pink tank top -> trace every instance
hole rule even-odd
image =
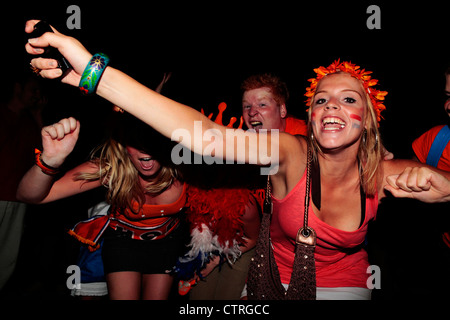
[[[317,242],[315,251],[316,269],[316,279],[317,287],[360,287],[367,288],[366,282],[370,274],[366,272],[369,265],[367,252],[362,248],[366,235],[369,221],[375,219],[378,205],[378,195],[372,197],[366,197],[366,210],[363,223],[356,231],[349,232],[337,229],[322,221],[314,214],[311,200],[309,210],[309,224],[317,233]],[[278,266],[282,283],[289,284],[294,260],[295,240],[298,230],[303,224],[305,191],[306,185],[306,170],[304,176],[283,200],[273,198],[273,215],[270,229],[275,259]]]

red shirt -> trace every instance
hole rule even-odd
[[[303,120],[298,119],[291,116],[286,117],[286,125],[285,132],[286,132],[293,135],[301,135],[306,136],[307,134],[307,126],[305,121]]]
[[[367,252],[360,246],[365,240],[369,221],[375,218],[378,205],[378,198],[376,194],[373,198],[366,197],[366,212],[363,224],[356,231],[350,232],[339,230],[325,223],[315,216],[312,205],[310,201],[308,225],[316,231],[317,241],[315,252],[316,270],[316,279],[317,287],[367,287],[366,283],[369,276],[367,269],[369,265]],[[273,213],[270,231],[273,244],[275,259],[277,263],[282,283],[289,284],[291,276],[295,254],[295,238],[299,229],[303,224],[304,202],[306,183],[306,169],[305,174],[291,192],[282,201],[273,197]]]
[[[416,155],[420,162],[425,163],[430,149],[433,142],[435,138],[439,132],[445,125],[441,125],[433,128],[429,130],[423,134],[413,142],[412,147]],[[446,171],[450,171],[450,142],[444,150],[438,163],[437,168]]]
[[[114,213],[115,217],[132,225],[138,227],[154,227],[163,224],[171,218],[171,216],[175,215],[185,207],[187,194],[187,184],[183,184],[182,192],[179,197],[175,202],[168,204],[150,205],[144,203],[140,211],[138,202],[133,202],[133,211],[127,208],[122,212],[120,210]]]

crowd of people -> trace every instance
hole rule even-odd
[[[131,300],[144,299],[153,300],[176,299],[172,294],[173,289],[193,300],[304,298],[322,300],[371,300],[373,288],[368,284],[370,260],[367,248],[369,224],[376,218],[379,204],[388,197],[404,198],[427,203],[444,203],[435,216],[444,215],[450,198],[449,141],[448,124],[434,128],[412,143],[417,160],[397,160],[384,146],[379,130],[386,92],[377,88],[378,81],[366,70],[350,62],[337,60],[326,67],[318,67],[306,91],[308,113],[306,121],[292,116],[288,111],[289,91],[285,82],[273,74],[254,74],[242,83],[242,118],[246,130],[240,130],[211,119],[200,112],[164,96],[163,87],[171,79],[166,75],[154,92],[108,64],[103,55],[92,55],[75,39],[67,37],[56,31],[28,41],[26,51],[33,55],[40,55],[46,46],[57,47],[73,68],[61,81],[90,93],[94,93],[112,103],[120,112],[114,115],[111,134],[105,142],[93,152],[89,161],[61,173],[63,164],[75,148],[83,124],[71,116],[41,129],[41,142],[32,142],[41,147],[28,171],[17,172],[14,196],[8,202],[40,204],[52,202],[103,186],[106,190],[105,202],[98,214],[76,225],[70,232],[81,244],[84,260],[93,259],[99,276],[93,283],[102,283],[101,290],[92,290],[87,280],[74,294],[87,298],[92,296]],[[234,163],[248,163],[243,166],[213,166],[215,181],[211,184],[210,172],[191,165],[176,166],[171,159],[175,143],[199,155],[210,155]],[[60,78],[61,72],[54,60],[37,57],[31,60],[32,70],[42,78]],[[213,139],[196,138],[194,123],[200,123],[202,132],[213,132]],[[182,129],[194,138],[171,141],[173,131]],[[267,166],[267,154],[276,170],[262,177],[258,166]],[[450,77],[447,69],[445,111],[449,113]],[[297,254],[304,240],[313,251],[313,256]],[[0,244],[17,255],[18,245],[12,241]],[[270,266],[277,276],[270,278],[271,272],[257,272],[261,265]],[[448,227],[440,236],[444,245],[450,243]],[[25,32],[30,33],[37,21],[28,21]],[[2,221],[1,232],[11,231],[13,227]],[[85,263],[82,273],[91,273],[93,264]],[[268,249],[273,260],[260,253]],[[232,142],[226,130],[233,130]],[[2,208],[2,216],[12,215]],[[271,152],[261,153],[264,146]]]

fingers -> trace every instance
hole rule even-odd
[[[45,51],[41,48],[45,48],[49,46],[57,47],[59,43],[61,36],[60,34],[50,33],[52,32],[46,32],[41,36],[37,38],[32,38],[28,39],[28,41],[25,46],[26,51],[30,54],[41,54]]]
[[[422,167],[415,167],[413,168],[407,167],[401,174],[388,176],[386,179],[390,187],[386,189],[393,193],[392,190],[401,190],[407,192],[418,192],[430,190],[431,184],[429,180],[431,172],[428,168]]]
[[[61,76],[62,75],[62,71],[58,66],[58,65],[57,61],[53,59],[35,58],[36,59],[32,59],[30,63],[30,67],[34,70],[38,69],[37,75],[38,74],[44,78],[51,79],[57,78]]]
[[[398,198],[413,198],[412,193],[410,192],[406,192],[400,189],[393,187],[389,185],[385,185],[387,186],[384,186],[384,189],[390,193],[395,197]]]
[[[70,117],[70,118],[60,120],[59,122],[54,124],[50,126],[47,126],[42,129],[42,133],[48,135],[54,140],[62,140],[66,135],[71,133],[77,130],[79,130],[79,122],[74,118]]]
[[[35,58],[31,60],[30,64],[35,67],[41,69],[48,69],[57,68],[58,66],[57,61],[53,59],[37,58]]]
[[[384,160],[386,160],[386,161],[394,159],[394,155],[393,153],[388,151],[385,148],[384,151]]]
[[[56,60],[52,59],[37,58],[31,60],[30,64],[33,70],[38,74],[44,78],[52,79],[60,77],[62,74],[62,70],[58,68],[58,64]],[[55,37],[59,37],[59,35],[55,35],[55,33],[47,33],[38,38],[34,38],[28,39],[28,42],[25,46],[26,51],[30,54],[35,55],[43,54],[46,47],[50,46],[50,42],[55,43]],[[33,32],[34,26],[39,20],[32,20],[27,22],[26,27],[26,31]],[[39,69],[37,72],[35,68]]]
[[[34,31],[34,26],[41,20],[28,20],[25,24],[25,31],[26,33],[30,33]],[[50,26],[55,33],[59,34],[59,32],[52,26]]]
[[[26,51],[32,55],[39,55],[44,53],[46,48],[50,46],[59,51],[62,55],[70,64],[73,68],[60,81],[74,86],[78,86],[82,74],[93,55],[77,40],[61,33],[52,27],[53,32],[45,32],[42,36],[35,38],[30,38],[25,46]],[[45,78],[52,79],[61,77],[62,71],[53,65],[56,61],[52,59],[38,59],[37,60],[33,59],[31,63],[32,71]],[[38,20],[31,20],[26,23],[25,30],[26,32],[31,33],[34,29],[34,27]]]
[[[41,20],[28,20],[25,25],[25,31],[26,33],[30,33],[34,30],[34,26]]]
[[[65,36],[59,32],[51,26],[53,32],[46,32],[40,36],[35,38],[29,38],[25,46],[26,51],[30,54],[35,55],[43,54],[45,50],[43,49],[51,46],[59,50],[61,46],[64,46],[70,37]],[[36,20],[31,20],[27,22],[25,30],[27,32],[32,32],[34,29],[34,25],[40,21]]]

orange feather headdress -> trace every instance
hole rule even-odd
[[[383,103],[388,92],[375,89],[374,86],[378,84],[378,80],[371,77],[372,72],[364,69],[359,69],[361,67],[346,61],[340,62],[340,58],[331,64],[330,66],[326,67],[322,66],[313,70],[318,76],[307,81],[311,82],[311,86],[307,88],[305,95],[308,99],[306,101],[306,105],[310,108],[312,101],[312,97],[314,96],[318,82],[327,75],[339,72],[344,72],[348,73],[355,78],[361,81],[365,90],[369,96],[376,113],[378,123],[381,119],[381,112],[386,109]]]

